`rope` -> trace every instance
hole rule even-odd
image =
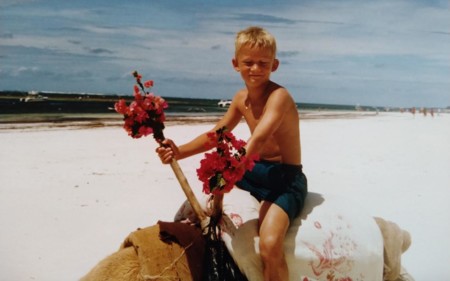
[[[144,275],[143,278],[145,280],[178,280],[180,279],[176,276],[162,276],[164,275],[166,271],[173,269],[178,261],[183,257],[186,252],[186,250],[192,246],[194,242],[193,242],[187,246],[183,250],[179,257],[178,257],[169,265],[163,269],[159,275]]]

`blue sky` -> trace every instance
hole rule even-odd
[[[388,0],[373,1],[363,0],[317,1],[219,0],[215,1],[149,0],[144,1],[90,0],[65,1],[57,0],[0,0],[0,90],[37,90],[123,94],[132,92],[133,79],[130,74],[132,70],[139,70],[146,78],[155,80],[154,93],[164,96],[208,98],[231,98],[236,90],[243,86],[239,76],[231,66],[235,33],[251,24],[266,27],[277,39],[281,67],[272,76],[273,80],[285,86],[297,102],[412,107],[450,107],[450,22],[448,1]]]

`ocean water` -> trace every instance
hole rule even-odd
[[[106,95],[93,94],[57,93],[36,92],[32,93],[22,92],[0,92],[0,114],[19,114],[42,113],[107,113],[114,112],[114,103],[121,98],[125,98],[129,103],[134,98],[130,96]],[[175,97],[164,97],[168,103],[170,107],[165,111],[169,114],[194,113],[221,113],[226,111],[226,108],[218,106],[219,99],[203,99]],[[317,104],[309,103],[297,103],[298,109],[319,110],[355,110],[355,105],[350,105]]]
[[[54,122],[77,121],[101,121],[110,120],[114,121],[121,120],[122,116],[114,111],[114,104],[121,98],[125,98],[129,104],[134,98],[131,96],[107,95],[97,94],[61,93],[37,92],[32,93],[24,92],[5,92],[0,92],[0,123],[23,123]],[[184,120],[183,117],[189,117],[194,119],[215,120],[226,112],[227,108],[221,107],[218,105],[219,99],[205,99],[174,97],[164,97],[170,106],[165,111],[169,120]],[[371,107],[361,107],[357,108],[353,105],[314,104],[312,103],[297,103],[301,118],[305,119],[310,118],[320,118],[320,116],[330,118],[331,115],[323,113],[327,111],[336,112],[362,111],[365,112],[369,111],[374,112],[379,109]]]

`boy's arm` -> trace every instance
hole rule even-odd
[[[248,155],[258,154],[259,155],[265,143],[276,131],[279,127],[287,110],[286,106],[290,105],[292,103],[292,99],[287,90],[283,88],[279,88],[272,93],[266,102],[265,111],[261,119],[255,128],[247,144],[246,149]]]
[[[214,147],[207,147],[208,140],[207,133],[214,132],[219,129],[225,126],[230,131],[234,129],[241,120],[243,115],[242,114],[238,107],[238,103],[241,95],[238,93],[233,99],[231,104],[229,108],[225,114],[217,124],[211,130],[200,135],[191,141],[179,147],[177,155],[175,156],[178,160],[186,158],[193,155],[207,151]]]

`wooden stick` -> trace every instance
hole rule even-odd
[[[216,219],[217,221],[221,218],[223,211],[223,200],[224,194],[215,194],[213,198],[213,206],[212,204],[213,209],[212,212],[211,217]]]
[[[176,159],[173,158],[170,164],[188,200],[192,207],[195,213],[202,223],[207,217],[205,213],[201,207],[187,180],[178,163]]]

